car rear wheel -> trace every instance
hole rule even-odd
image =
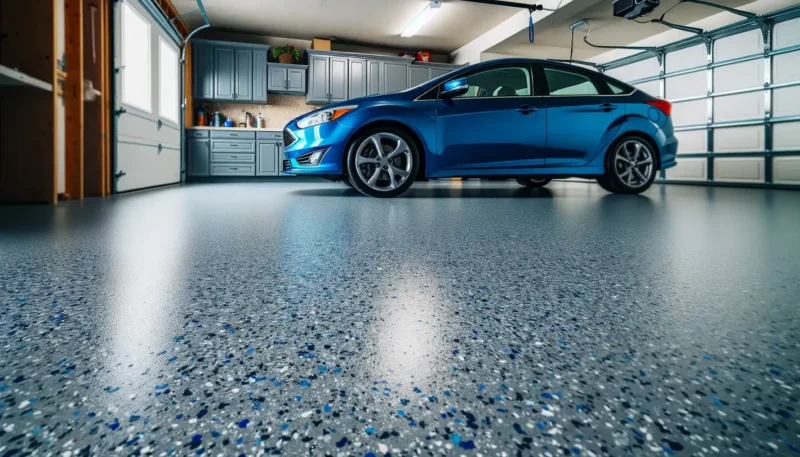
[[[400,129],[391,127],[382,127],[366,131],[358,136],[351,144],[348,151],[347,164],[348,177],[353,187],[365,195],[382,198],[395,197],[405,192],[412,184],[417,173],[419,161],[419,156],[415,144],[407,134]]]
[[[535,178],[525,177],[523,178],[515,178],[516,182],[523,186],[531,188],[540,188],[545,186],[553,180],[549,178]]]
[[[598,179],[598,183],[605,189],[611,192],[626,194],[636,194],[646,191],[652,184],[655,178],[657,169],[654,149],[647,140],[638,136],[628,136],[618,141],[611,149],[606,160],[606,175]]]

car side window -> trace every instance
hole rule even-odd
[[[467,77],[469,89],[465,94],[454,98],[501,97],[530,96],[533,94],[530,71],[527,66],[511,66],[507,67],[493,68],[475,73]]]
[[[549,95],[561,96],[566,95],[599,95],[599,90],[591,78],[583,74],[565,69],[544,68],[544,71],[549,90]]]

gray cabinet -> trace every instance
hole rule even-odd
[[[348,58],[330,57],[329,84],[329,101],[333,103],[345,101],[349,98],[348,87]]]
[[[192,50],[192,79],[193,89],[192,93],[195,98],[210,99],[214,98],[214,50],[213,46],[204,43],[194,44]]]
[[[306,73],[307,67],[303,65],[288,64],[270,63],[268,66],[268,73],[269,77],[268,90],[270,92],[286,94],[306,94]]]
[[[256,176],[278,176],[278,169],[280,146],[278,142],[270,141],[259,141],[256,162]]]
[[[233,100],[235,95],[235,50],[233,47],[221,46],[214,47],[214,99],[223,100]]]
[[[383,62],[381,74],[383,93],[395,93],[409,88],[409,64],[398,62]]]
[[[253,101],[253,96],[252,86],[253,82],[253,53],[251,49],[236,49],[235,68],[235,93],[234,98],[238,101]]]
[[[367,95],[377,95],[381,93],[380,82],[380,72],[381,62],[378,60],[367,60]]]
[[[252,81],[253,89],[253,95],[252,99],[254,102],[267,103],[267,51],[263,49],[253,50],[253,74]]]
[[[408,87],[414,87],[430,80],[431,78],[431,69],[428,67],[417,66],[411,65],[408,70]]]
[[[364,59],[358,59],[350,58],[348,61],[348,85],[349,99],[367,96],[367,61]]]
[[[433,79],[446,74],[454,70],[452,69],[447,68],[431,67],[431,75],[430,79]]]
[[[208,139],[187,139],[187,168],[186,170],[187,176],[208,176],[210,171],[210,144]]]
[[[329,58],[326,56],[310,55],[309,60],[308,90],[306,97],[307,103],[329,103]]]
[[[192,80],[193,88],[192,93],[195,98],[205,100],[252,102],[267,103],[267,57],[269,46],[200,40],[194,40],[192,51]]]

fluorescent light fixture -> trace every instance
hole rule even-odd
[[[410,37],[414,35],[440,10],[441,4],[440,0],[431,0],[427,6],[418,14],[401,35],[401,37]]]

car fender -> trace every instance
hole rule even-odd
[[[640,132],[645,134],[654,140],[659,148],[664,144],[665,138],[663,133],[655,123],[648,119],[638,114],[626,114],[611,126],[603,138],[600,149],[593,159],[589,162],[588,166],[604,166],[606,154],[611,146],[618,140],[624,136],[634,132]]]
[[[410,129],[420,140],[424,150],[419,152],[426,155],[435,150],[435,103],[427,102],[413,102],[415,106],[407,106],[392,103],[376,104],[356,110],[338,120],[341,125],[350,130],[347,140],[347,145],[362,127],[379,122],[393,122],[401,124]],[[430,107],[417,106],[417,103],[427,103]]]

